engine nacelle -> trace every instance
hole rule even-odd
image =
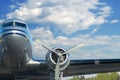
[[[58,58],[56,54],[50,51],[49,50],[46,56],[46,60],[47,64],[51,70],[55,70],[55,67],[58,59],[56,58]],[[62,55],[62,57],[60,59],[60,71],[61,71],[65,70],[68,66],[70,62],[69,55],[70,54],[66,54]],[[61,54],[65,52],[64,50],[60,48],[58,48],[54,49],[55,52],[59,54]]]

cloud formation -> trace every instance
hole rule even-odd
[[[98,0],[71,0],[73,1],[67,0],[62,1],[60,0],[29,0],[25,3],[20,4],[19,3],[20,7],[14,11],[7,14],[6,15],[7,18],[14,18],[12,17],[20,18],[29,22],[33,22],[40,23],[40,21],[42,25],[42,22],[47,23],[47,22],[52,23],[56,25],[57,29],[59,29],[65,33],[70,34],[75,32],[81,30],[89,29],[92,25],[100,25],[108,21],[105,18],[109,16],[111,12],[111,8],[104,3],[102,3]]]
[[[85,44],[85,47],[82,48],[74,51],[70,53],[71,57],[71,59],[94,59],[103,58],[101,59],[110,58],[119,58],[120,55],[118,54],[120,51],[119,47],[120,43],[117,42],[120,42],[120,36],[118,36],[112,35],[114,36],[101,35],[95,36],[91,38],[91,35],[86,35],[88,36],[83,35],[79,35],[79,36],[73,38],[69,38],[64,36],[59,36],[55,38],[53,36],[52,32],[50,30],[46,30],[42,28],[38,28],[34,30],[32,30],[33,38],[34,38],[34,42],[33,44],[35,49],[34,56],[38,58],[43,59],[43,55],[44,57],[47,52],[43,47],[42,49],[41,44],[47,45],[51,47],[51,48],[56,47],[65,47],[63,48],[67,49],[76,45],[83,43]],[[39,43],[35,40],[39,39],[40,41]],[[38,34],[40,33],[41,35]],[[49,35],[46,35],[47,34]]]

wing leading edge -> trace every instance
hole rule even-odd
[[[86,74],[99,73],[107,72],[120,71],[120,59],[97,59],[93,60],[72,60],[70,61],[70,65],[68,67],[64,72],[64,76],[67,76],[80,75]]]

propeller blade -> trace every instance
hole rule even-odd
[[[58,54],[56,52],[51,49],[47,46],[46,46],[39,42],[41,41],[38,39],[36,39],[36,42],[49,51],[54,52],[52,53]]]
[[[80,45],[74,46],[66,50],[62,55],[66,54],[79,48],[81,48],[86,45],[82,44],[78,44]]]
[[[49,48],[44,45],[42,45],[43,47],[49,51],[50,51],[58,55],[56,52]]]
[[[55,71],[55,80],[59,80],[60,68],[60,57],[59,57],[56,64]]]

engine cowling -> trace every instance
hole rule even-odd
[[[55,68],[58,58],[57,60],[58,56],[58,55],[57,56],[54,52],[48,51],[47,55],[46,56],[46,61],[48,66],[51,70],[55,70]],[[65,70],[68,66],[70,62],[69,55],[70,54],[66,54],[62,55],[62,57],[60,59],[60,66],[59,64],[60,68],[60,72],[61,71]],[[61,54],[65,52],[64,49],[58,48],[54,49],[54,51],[58,54]]]

